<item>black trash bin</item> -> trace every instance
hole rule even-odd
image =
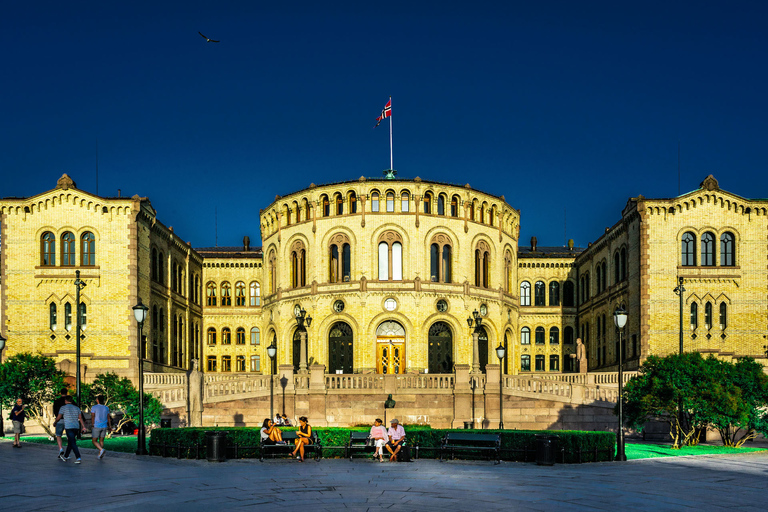
[[[554,435],[538,434],[536,436],[536,461],[537,465],[546,465],[551,466],[555,464],[559,437]]]
[[[160,422],[160,427],[163,428],[171,428],[171,419],[161,419]]]
[[[222,462],[226,461],[226,455],[227,431],[207,431],[206,434],[207,460],[210,462]]]
[[[473,429],[473,423],[475,422],[469,421],[464,421],[464,429]]]

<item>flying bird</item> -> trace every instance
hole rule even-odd
[[[211,42],[216,43],[221,42],[217,40],[213,40],[207,37],[200,32],[198,32],[202,38],[203,37],[207,42]]]

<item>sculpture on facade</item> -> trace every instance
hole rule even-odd
[[[192,427],[202,427],[203,397],[203,374],[199,367],[199,361],[196,359],[192,359],[192,367],[188,373],[188,391],[187,395],[188,399],[187,407],[188,421],[188,425]]]
[[[587,369],[588,365],[586,356],[586,352],[584,344],[582,342],[581,338],[577,338],[576,343],[577,343],[576,352],[575,354],[570,354],[570,358],[575,358],[577,365],[577,373],[587,373]]]

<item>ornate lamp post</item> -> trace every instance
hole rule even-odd
[[[300,350],[300,363],[299,370],[302,374],[307,372],[307,328],[311,326],[312,318],[311,316],[307,316],[306,311],[302,308],[297,307],[294,311],[296,321],[299,329],[301,345]]]
[[[682,354],[683,352],[683,295],[686,290],[683,285],[684,281],[684,277],[678,277],[678,286],[672,291],[679,296],[679,353]]]
[[[627,312],[622,308],[617,308],[614,314],[614,322],[619,331],[618,375],[618,416],[619,420],[618,428],[617,451],[616,460],[621,461],[626,461],[624,442],[623,419],[623,406],[622,402],[623,388],[623,367],[622,338],[623,330],[627,321]]]
[[[136,320],[138,325],[138,352],[139,374],[139,418],[137,446],[137,455],[147,455],[145,436],[144,413],[144,394],[143,390],[144,376],[143,368],[144,358],[143,325],[149,308],[143,304],[139,299],[139,303],[132,308]]]
[[[276,372],[275,367],[275,358],[277,350],[274,339],[271,344],[267,349],[268,357],[269,355],[271,363],[270,374],[270,419],[274,418],[274,376]]]
[[[81,290],[86,287],[86,283],[80,279],[80,271],[76,270],[76,279],[74,283],[76,288],[75,311],[76,309],[76,388],[77,406],[81,408],[81,365],[80,361],[81,355],[81,327],[81,317],[80,294]]]
[[[467,322],[470,328],[475,327],[472,333],[473,341],[473,354],[472,373],[475,374],[480,373],[479,352],[479,336],[480,332],[479,330],[482,324],[482,318],[478,311],[474,309],[472,316],[467,318]]]
[[[506,349],[500,341],[500,345],[496,349],[496,353],[499,360],[499,407],[500,411],[499,429],[503,431],[503,396],[502,392],[503,386],[503,361],[506,354]]]

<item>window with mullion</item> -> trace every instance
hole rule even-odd
[[[71,232],[67,232],[62,235],[61,241],[62,245],[61,251],[62,261],[62,266],[72,266],[76,265],[75,260],[75,237]]]

